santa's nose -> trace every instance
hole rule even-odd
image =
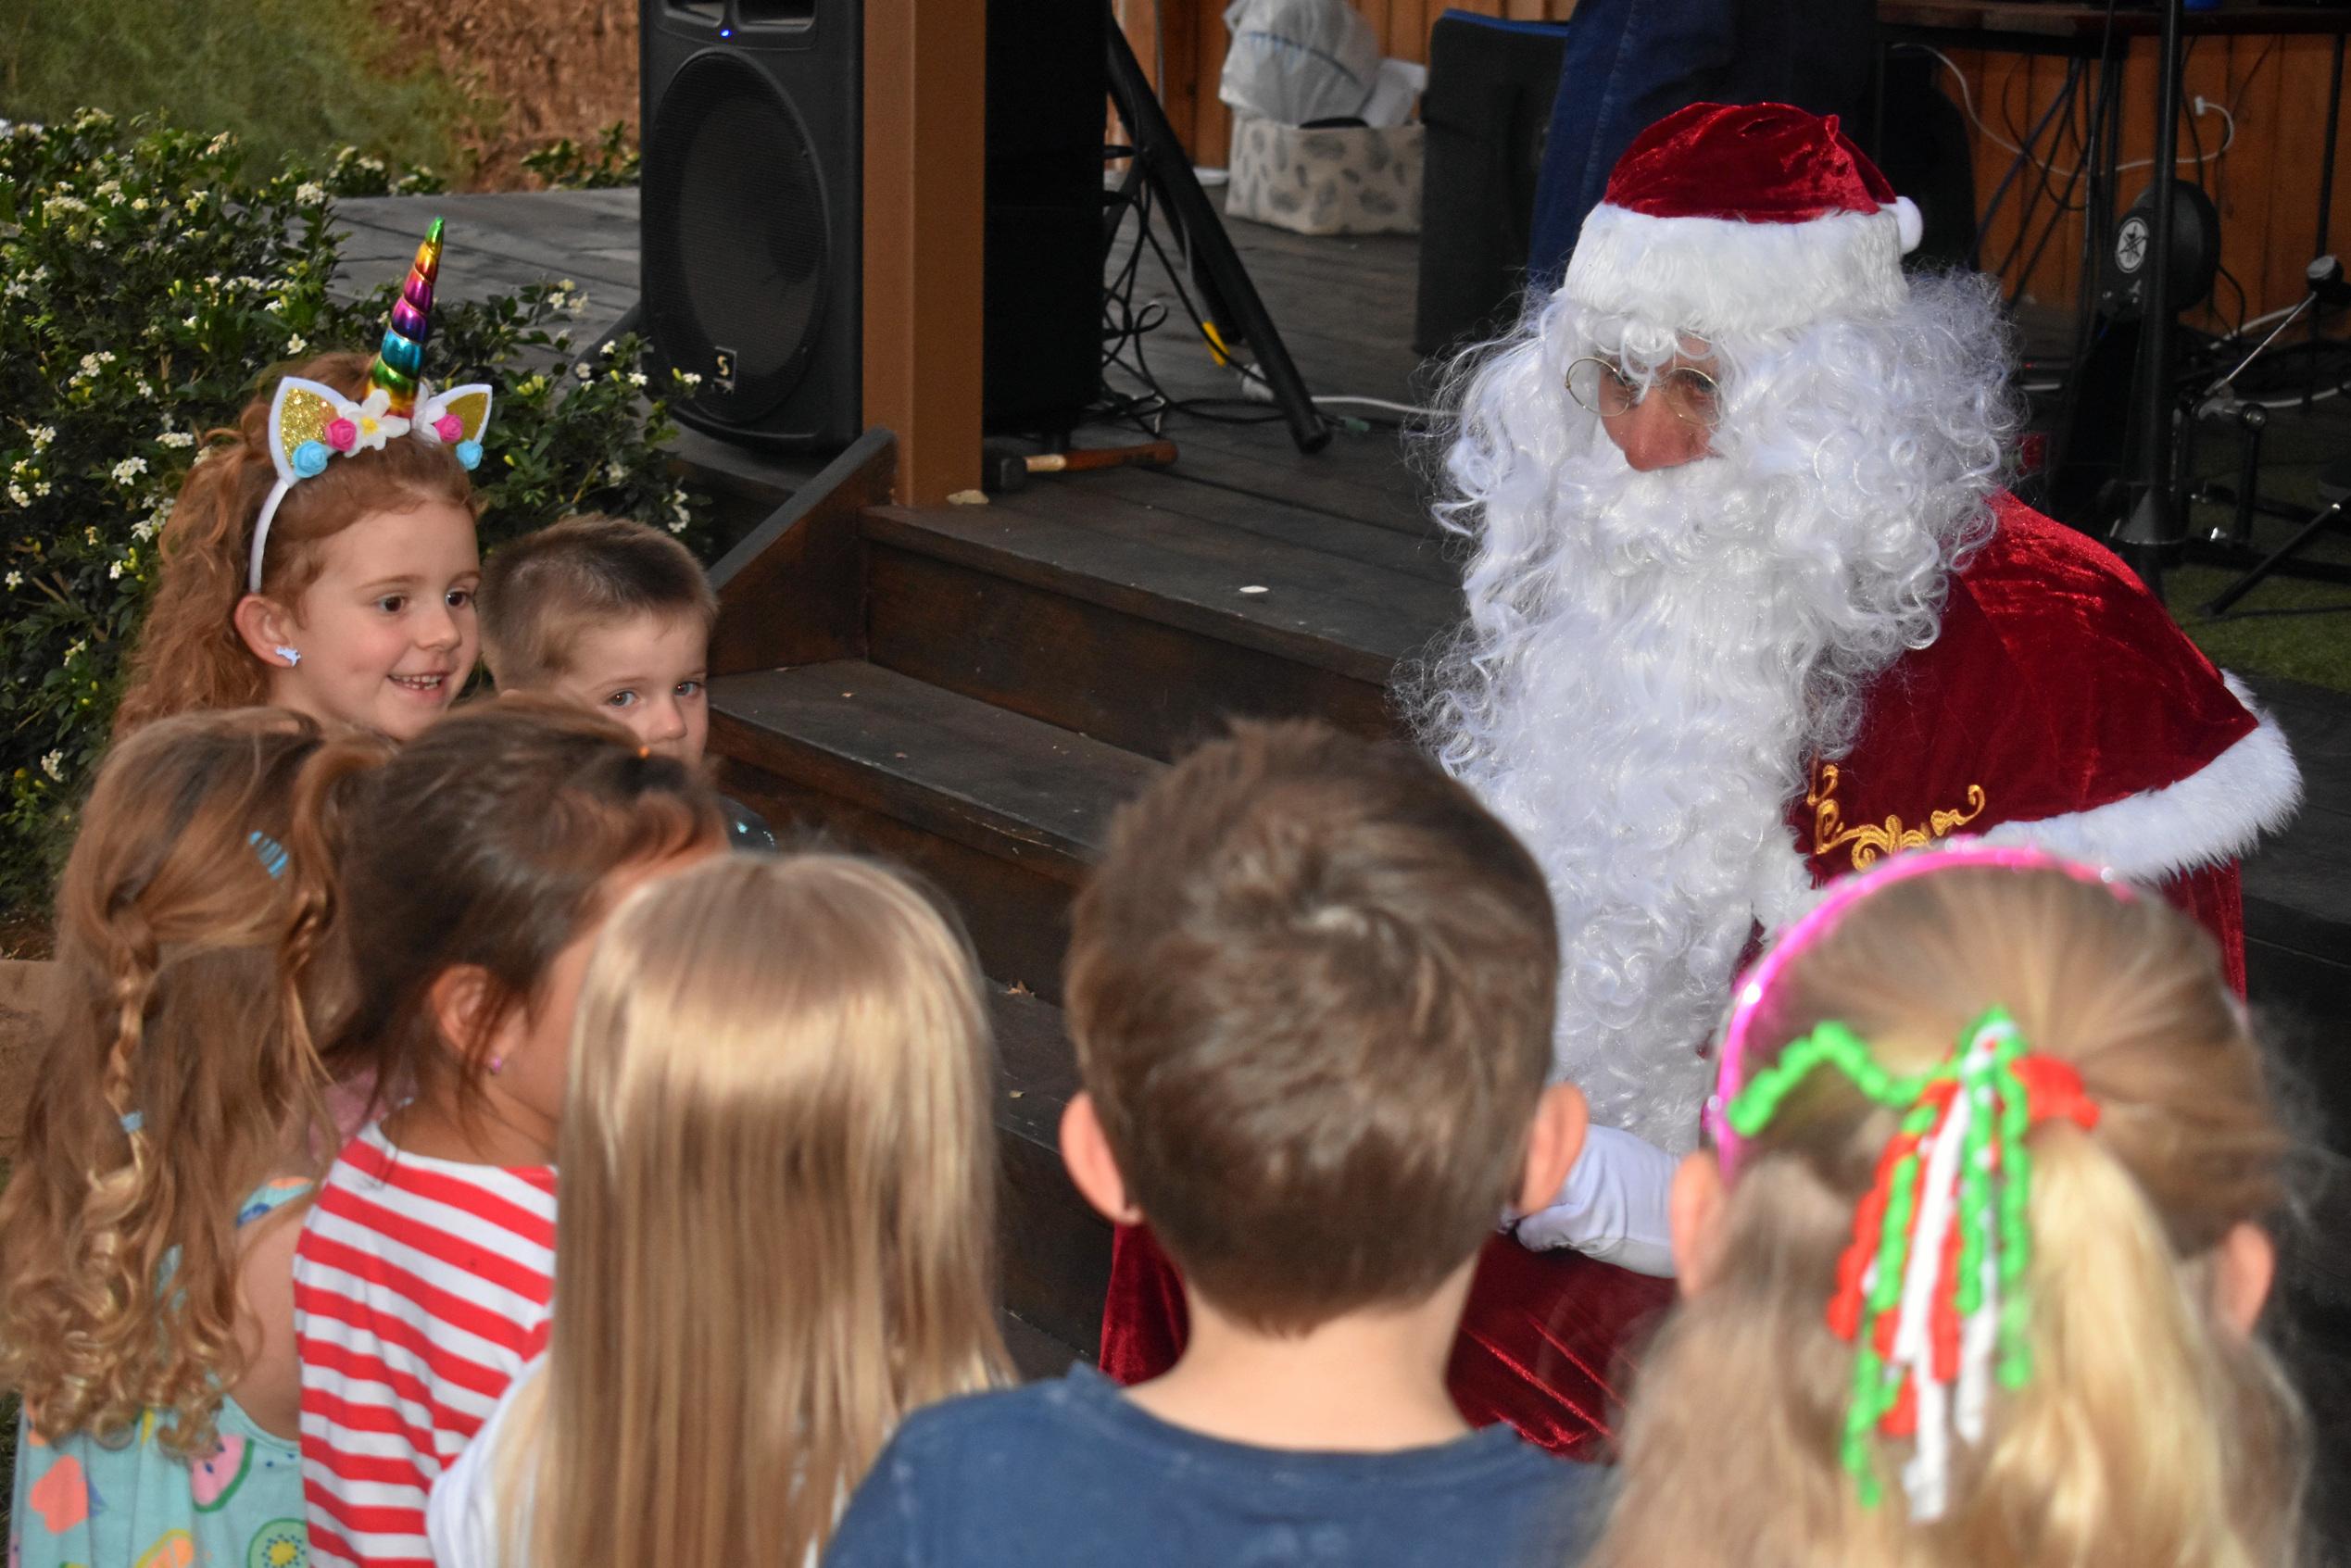
[[[1650,472],[1684,464],[1712,455],[1707,427],[1677,415],[1665,396],[1653,395],[1644,397],[1625,414],[1603,418],[1603,428],[1636,471]]]

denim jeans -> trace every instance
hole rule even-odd
[[[1737,0],[1581,0],[1571,17],[1536,199],[1528,262],[1530,284],[1555,288],[1586,216],[1600,202],[1612,169],[1636,134],[1661,118],[1705,97],[1713,82],[1732,58],[1737,40]]]
[[[1872,0],[1581,0],[1570,19],[1536,200],[1528,256],[1530,284],[1555,287],[1587,215],[1600,203],[1614,165],[1641,130],[1689,104],[1712,99],[1727,103],[1785,102],[1817,113],[1841,113],[1852,133],[1867,105],[1876,39]]]

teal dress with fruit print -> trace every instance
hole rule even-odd
[[[135,1431],[109,1443],[78,1433],[56,1444],[44,1443],[20,1421],[8,1544],[8,1568],[304,1568],[308,1558],[298,1445],[262,1431],[232,1399],[223,1398],[217,1421],[220,1445],[208,1458],[194,1462],[179,1460],[157,1441],[159,1423],[154,1411],[144,1415]],[[248,1198],[236,1217],[241,1227],[309,1194],[313,1184],[305,1178],[269,1181]]]

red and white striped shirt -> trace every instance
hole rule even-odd
[[[551,1166],[503,1168],[429,1158],[395,1149],[372,1123],[345,1147],[324,1183],[297,1243],[295,1269],[297,1344],[301,1379],[300,1441],[313,1563],[431,1568],[424,1515],[429,1486],[481,1425],[508,1385],[547,1341],[554,1260],[557,1174]]]

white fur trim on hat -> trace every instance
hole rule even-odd
[[[1874,214],[1837,213],[1799,223],[1752,222],[1709,218],[1655,218],[1603,203],[1588,216],[1566,270],[1564,286],[1570,297],[1600,312],[1673,323],[1700,336],[1732,336],[1803,328],[1827,318],[1890,314],[1908,297],[1900,260],[1918,227],[1916,206],[1901,199]]]

